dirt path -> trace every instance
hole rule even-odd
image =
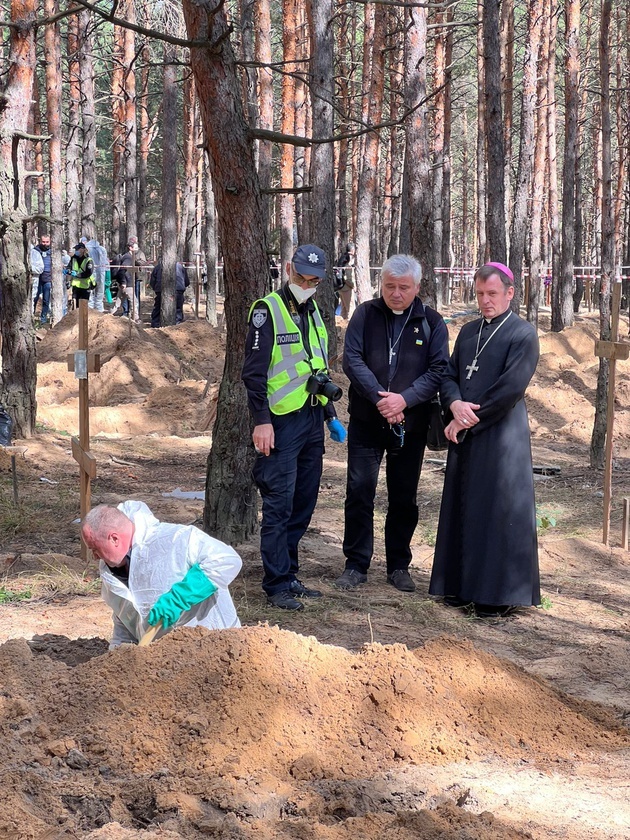
[[[0,591],[11,600],[0,605],[0,739],[4,754],[0,838],[80,838],[127,840],[219,838],[418,838],[549,838],[619,840],[630,837],[628,720],[630,716],[628,555],[619,548],[621,497],[630,491],[630,365],[620,365],[617,405],[612,548],[600,544],[602,476],[587,466],[596,366],[592,352],[595,321],[586,319],[566,334],[542,336],[542,358],[529,400],[536,463],[561,467],[560,475],[537,479],[537,505],[557,523],[541,535],[541,568],[545,609],[526,610],[512,619],[478,620],[426,598],[443,474],[440,463],[426,463],[420,485],[421,522],[413,546],[417,593],[403,595],[386,584],[382,541],[379,537],[369,583],[356,593],[337,592],[331,585],[342,566],[341,542],[345,462],[343,448],[329,444],[319,504],[301,554],[304,579],[320,585],[326,596],[297,616],[267,609],[262,597],[256,541],[240,547],[245,569],[232,590],[245,630],[238,635],[180,631],[144,652],[127,649],[105,654],[111,619],[98,596],[94,570],[78,561],[76,472],[69,455],[69,433],[76,433],[76,392],[63,360],[76,341],[72,315],[41,343],[39,401],[42,430],[18,464],[22,507],[12,506],[9,460],[0,453],[0,562],[7,572]],[[93,449],[99,464],[94,503],[142,497],[162,520],[198,522],[204,502],[161,495],[174,490],[202,490],[222,353],[222,335],[193,320],[170,330],[143,331],[106,316],[91,323],[92,341],[106,363],[93,392],[98,405],[92,411]],[[379,487],[377,525],[382,525],[383,495]]]

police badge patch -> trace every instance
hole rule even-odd
[[[252,316],[252,322],[253,326],[257,329],[261,328],[266,322],[268,313],[266,309],[255,309]]]

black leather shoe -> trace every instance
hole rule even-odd
[[[322,591],[307,588],[300,580],[296,579],[290,582],[289,591],[295,598],[318,598],[322,597]]]
[[[415,592],[416,586],[408,571],[405,569],[398,569],[387,575],[387,581],[400,591],[407,592]]]
[[[288,610],[299,611],[304,610],[304,605],[299,601],[294,598],[289,590],[284,590],[267,597],[267,603],[272,606],[282,609]]]
[[[335,582],[335,588],[343,590],[349,590],[367,582],[367,574],[361,572],[355,569],[350,568],[346,568],[340,577]]]
[[[501,617],[505,617],[511,615],[516,611],[517,607],[512,605],[495,605],[474,603],[474,611],[477,616],[482,618]]]

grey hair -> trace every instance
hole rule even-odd
[[[388,258],[383,265],[381,271],[381,277],[387,276],[395,278],[400,278],[406,276],[411,276],[416,286],[419,286],[422,278],[422,272],[421,265],[415,257],[405,254],[395,254]]]
[[[124,524],[124,520],[129,520],[126,515],[115,507],[107,505],[99,505],[88,512],[82,521],[81,526],[82,530],[86,528],[93,534],[102,536],[108,529],[119,527]]]

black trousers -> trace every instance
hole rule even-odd
[[[261,556],[264,570],[263,589],[269,596],[288,589],[292,581],[296,579],[299,567],[298,545],[310,522],[318,497],[324,450],[324,415],[322,406],[311,407],[308,403],[300,410],[283,416],[272,415],[276,445],[269,456],[259,455],[255,463],[253,475],[262,497]]]
[[[386,453],[386,480],[388,504],[385,526],[385,547],[388,574],[398,569],[407,569],[411,560],[410,543],[418,521],[417,491],[426,441],[426,428],[405,434],[404,445],[400,447],[400,439],[386,423],[382,428],[350,418],[348,432],[348,459],[343,550],[346,557],[346,567],[366,574],[372,558],[374,538],[374,502],[380,466]]]
[[[161,324],[161,291],[156,290],[155,293],[154,303],[151,314],[151,326],[155,328],[159,328]],[[176,325],[184,321],[183,307],[184,297],[184,291],[176,290]]]

